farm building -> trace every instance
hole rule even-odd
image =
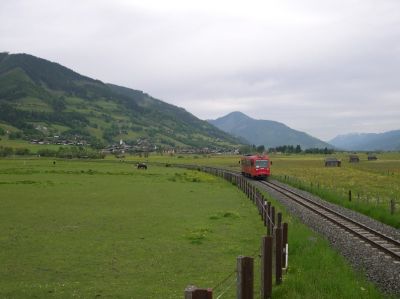
[[[341,165],[341,161],[334,157],[329,157],[325,159],[325,167],[340,167]]]
[[[358,163],[360,160],[358,156],[359,155],[349,155],[349,162],[352,163]]]
[[[368,156],[368,160],[371,161],[377,160],[378,159],[376,155],[369,154]]]

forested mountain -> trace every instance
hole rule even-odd
[[[230,148],[239,144],[239,140],[216,128],[208,123],[197,118],[183,109],[156,99],[141,91],[104,83],[81,75],[59,64],[25,54],[16,54],[0,53],[0,128],[2,132],[8,132],[9,138],[22,138],[27,139],[50,138],[79,139],[92,144],[102,145],[117,142],[121,139],[128,143],[135,143],[139,139],[158,146],[189,147],[199,147]]]
[[[331,145],[307,134],[290,128],[282,123],[268,120],[256,120],[240,112],[233,112],[225,116],[214,120],[209,120],[209,122],[222,130],[235,136],[243,138],[252,144],[259,145],[263,145],[267,148],[280,146],[283,145],[300,145],[302,149],[313,148],[332,148]]]
[[[374,151],[378,150],[389,151],[396,151],[400,150],[400,130],[395,130],[382,133],[354,133],[343,135],[339,135],[334,138],[329,142],[338,148],[346,150],[355,150]]]

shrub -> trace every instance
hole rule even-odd
[[[15,154],[18,155],[28,155],[30,154],[30,150],[27,148],[19,148],[15,149]]]
[[[13,154],[14,152],[14,150],[10,147],[6,147],[0,146],[0,156],[3,157],[9,156]]]

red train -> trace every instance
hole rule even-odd
[[[241,158],[241,171],[242,175],[254,178],[264,179],[270,176],[270,161],[269,156],[265,155],[246,155]]]

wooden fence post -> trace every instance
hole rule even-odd
[[[249,182],[249,198],[252,202],[253,200],[253,195],[252,186]]]
[[[262,212],[261,205],[261,201],[258,191],[256,191],[256,204],[260,217],[261,215],[261,221],[262,219]]]
[[[267,226],[267,221],[268,217],[267,210],[268,212],[267,200],[266,202],[264,198],[263,201],[263,214],[264,214],[263,218],[264,222],[264,226],[268,227]]]
[[[287,254],[288,235],[288,223],[283,223],[283,229],[282,244],[283,248],[282,261],[282,268],[287,268],[286,254],[287,256],[288,252]]]
[[[271,235],[271,231],[270,210],[271,210],[270,208],[269,201],[267,204],[267,216],[266,214],[267,218],[266,225],[267,231],[267,235],[269,236]]]
[[[392,216],[395,212],[395,201],[396,200],[392,199],[390,201],[390,210]]]
[[[351,190],[349,190],[348,195],[349,201],[353,200],[352,199],[352,194]]]
[[[237,299],[253,299],[254,277],[254,259],[251,257],[242,256],[238,256],[237,261]]]
[[[282,214],[280,211],[277,215],[277,227],[280,228],[281,228],[282,222]]]
[[[261,299],[271,298],[272,292],[272,266],[273,236],[266,236],[262,238],[261,265]]]
[[[276,283],[277,285],[281,284],[282,280],[282,228],[277,226],[274,230],[275,234],[275,260],[275,273]]]
[[[270,227],[271,234],[273,231],[273,229],[275,225],[275,207],[273,206],[271,206],[270,221],[271,229]]]
[[[184,299],[212,299],[212,289],[201,289],[196,287],[196,286],[191,285],[187,287],[184,292]]]
[[[259,202],[260,210],[261,220],[262,220],[264,224],[265,222],[265,218],[264,220],[265,215],[264,210],[265,212],[265,200],[263,195],[261,193],[260,195]]]

